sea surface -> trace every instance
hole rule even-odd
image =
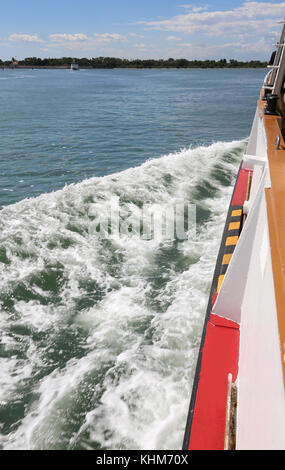
[[[265,70],[114,70],[20,70],[0,71],[0,340],[0,449],[181,449],[200,339],[212,275],[234,181],[250,130]],[[196,236],[179,243],[175,236],[172,240],[143,239],[138,231],[100,238],[92,228],[95,216],[107,221],[110,199],[119,198],[121,210],[132,223],[138,219],[144,207],[169,210],[180,202],[196,205]]]

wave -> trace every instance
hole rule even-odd
[[[55,192],[24,200],[1,210],[0,233],[0,326],[2,341],[0,360],[0,444],[3,449],[181,449],[197,354],[211,279],[233,183],[245,145],[244,140],[189,149],[149,161],[138,167],[100,178],[93,178]],[[90,228],[94,222],[94,212],[104,221],[111,197],[119,197],[122,211],[132,220],[138,219],[144,205],[168,208],[182,201],[197,205],[197,238],[179,243],[175,240],[143,240],[136,231],[129,235],[100,238]]]

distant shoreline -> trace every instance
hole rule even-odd
[[[117,68],[122,69],[195,69],[232,68],[266,68],[267,62],[257,60],[243,61],[239,61],[234,59],[206,60],[189,60],[184,58],[178,59],[168,58],[170,59],[124,59],[112,57],[82,58],[63,57],[61,58],[43,58],[31,57],[21,60],[17,60],[13,57],[11,61],[2,61],[0,58],[0,69],[70,69],[72,64],[76,64],[80,69],[113,69]]]
[[[180,67],[146,67],[148,66],[140,67],[136,67],[132,66],[128,67],[99,67],[83,66],[79,67],[79,70],[112,70],[116,69],[123,70],[144,70],[148,69],[159,70],[201,70],[218,69],[222,70],[245,69],[262,69],[266,68],[266,65],[262,65],[257,67],[247,66],[225,67]],[[14,67],[10,66],[4,66],[0,65],[0,70],[4,71],[5,70],[35,70],[33,69],[40,70],[71,70],[70,65],[64,66],[18,66]]]
[[[30,69],[28,70],[35,69],[70,69],[70,65],[62,66],[26,66],[22,65],[16,66],[2,66],[0,63],[0,70],[13,70]],[[92,67],[81,67],[82,69],[86,68],[87,69],[92,69]]]

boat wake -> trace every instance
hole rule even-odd
[[[1,333],[0,376],[0,446],[5,449],[181,449],[197,354],[211,279],[232,187],[246,143],[237,141],[186,150],[149,161],[141,166],[101,178],[93,178],[37,198],[24,200],[1,211],[0,232],[0,329]],[[145,204],[168,207],[182,201],[197,205],[197,238],[179,244],[175,241],[144,240],[135,231],[130,235],[99,238],[89,228],[93,221],[90,209],[104,219],[110,198],[119,197],[122,210],[135,219]]]

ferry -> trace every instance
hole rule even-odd
[[[285,225],[285,21],[280,21],[283,27],[279,41],[268,65],[269,69],[261,90],[247,148],[240,165],[227,216],[213,279],[200,347],[185,433],[183,450],[285,450]]]
[[[79,64],[77,64],[74,60],[72,64],[71,62],[71,70],[75,71],[79,70]]]

